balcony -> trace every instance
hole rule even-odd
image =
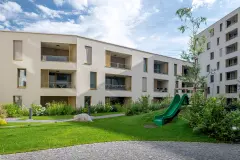
[[[238,14],[235,15],[227,20],[226,23],[227,28],[238,22]]]
[[[233,84],[235,85],[225,85],[226,94],[227,93],[237,93],[237,84]]]
[[[166,62],[154,60],[154,73],[161,74],[168,74],[168,62]]]
[[[66,71],[60,70],[62,71],[50,70],[41,70],[41,87],[44,88],[75,88],[76,71]]]
[[[121,53],[119,53],[111,51],[106,51],[106,67],[114,68],[125,69],[131,69],[132,60],[132,56],[130,55],[125,54]]]
[[[59,62],[76,62],[76,54],[77,56],[76,49],[76,44],[70,44],[60,43],[56,43],[42,42],[41,45],[41,59],[42,61]]]
[[[227,33],[226,36],[226,41],[232,40],[233,39],[237,37],[238,35],[238,28],[234,29],[234,30]]]
[[[129,76],[112,75],[111,75],[106,75],[105,82],[105,89],[108,90],[115,90],[126,91],[130,91],[131,89],[131,77]]]
[[[234,58],[226,59],[226,67],[229,67],[234,66],[238,64],[238,58],[236,57],[232,57]]]
[[[237,79],[237,70],[229,72],[226,72],[226,80],[233,80]]]
[[[237,51],[238,49],[238,42],[235,43],[230,45],[226,47],[226,54],[229,54]]]
[[[154,92],[168,92],[168,80],[154,79]]]

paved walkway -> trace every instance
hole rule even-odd
[[[73,121],[73,119],[67,119],[51,120],[32,120],[34,119],[21,120],[18,118],[7,118],[7,120],[6,118],[7,122],[22,122],[20,123],[25,122],[31,122],[46,123],[60,122],[64,122]],[[114,117],[124,116],[126,114],[111,114],[111,115],[95,116],[91,116],[92,120],[97,119],[111,118]]]
[[[120,142],[98,143],[94,144],[82,145],[75,146],[62,148],[45,150],[33,152],[22,153],[7,155],[0,155],[0,160],[76,160],[83,159],[90,160],[94,159],[99,160],[149,160],[147,159],[172,160],[239,160],[240,154],[240,145],[236,144],[223,144],[201,143],[177,142],[144,142],[130,141],[128,142]]]

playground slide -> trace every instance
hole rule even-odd
[[[176,94],[170,105],[167,110],[166,110],[164,114],[157,116],[155,116],[154,121],[155,124],[159,126],[163,125],[172,120],[180,111],[181,106],[185,101],[188,102],[188,98],[187,94],[184,94],[181,99],[178,94]]]

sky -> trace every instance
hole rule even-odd
[[[72,34],[95,39],[111,43],[125,46],[158,54],[166,55],[171,57],[180,58],[181,51],[187,49],[188,39],[188,33],[183,34],[179,32],[178,27],[182,24],[175,14],[179,8],[188,7],[192,7],[194,16],[202,16],[207,18],[207,25],[201,26],[201,30],[205,28],[240,6],[240,0],[0,0],[0,30],[24,31],[49,33],[68,34]]]

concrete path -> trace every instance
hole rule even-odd
[[[158,160],[239,160],[240,154],[240,145],[236,144],[219,144],[205,143],[173,142],[145,142],[129,141],[127,142],[120,142],[98,143],[94,144],[82,145],[75,146],[62,148],[45,150],[33,152],[22,153],[6,155],[0,155],[0,160],[80,160],[78,159],[90,160],[94,159],[99,160],[146,160],[151,159]]]
[[[27,122],[32,122],[43,123],[47,123],[62,122],[66,122],[73,121],[73,119],[67,119],[51,120],[32,120],[34,119],[21,120],[18,118],[7,118],[7,120],[6,118],[7,122],[22,122],[20,123]],[[91,117],[93,120],[96,119],[113,118],[114,117],[124,116],[126,114],[111,114],[111,115],[95,116],[91,116]]]

